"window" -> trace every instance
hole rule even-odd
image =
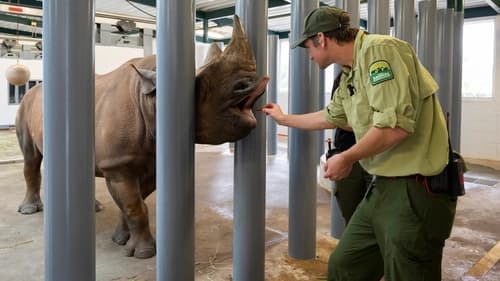
[[[280,48],[279,55],[280,55],[279,62],[279,74],[280,76],[278,81],[279,85],[279,91],[284,93],[288,93],[289,79],[289,58],[290,54],[289,39],[283,39],[279,40],[280,44]]]
[[[464,22],[463,40],[462,93],[463,97],[480,98],[489,98],[493,97],[493,76],[494,54],[494,31],[495,23],[494,19],[487,19],[485,20],[475,20]]]
[[[30,89],[41,82],[41,80],[31,80],[27,83],[23,85],[15,86],[9,83],[8,89],[9,95],[9,105],[16,105],[20,103],[25,93]]]

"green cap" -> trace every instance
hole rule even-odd
[[[304,47],[304,42],[309,38],[316,35],[317,33],[331,31],[340,28],[341,24],[339,18],[344,11],[343,10],[333,6],[324,6],[315,9],[306,16],[304,24],[304,30],[301,37],[291,46],[292,49],[298,47],[296,46]]]

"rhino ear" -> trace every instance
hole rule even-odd
[[[217,43],[212,43],[210,46],[204,61],[203,65],[205,65],[212,61],[218,57],[219,57],[222,52],[220,48]]]
[[[156,72],[148,69],[144,69],[138,68],[135,65],[131,64],[134,70],[138,73],[140,78],[141,78],[141,94],[146,94],[146,95],[154,93],[156,89]]]
[[[225,49],[223,54],[229,56],[236,56],[240,58],[240,60],[246,60],[251,62],[255,62],[255,59],[252,50],[245,32],[241,24],[238,16],[234,14],[233,19],[233,28],[232,37],[230,41]]]

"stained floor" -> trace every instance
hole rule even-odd
[[[490,167],[469,163],[470,170],[466,175],[467,195],[459,199],[458,209],[451,237],[446,242],[443,261],[443,281],[467,280],[500,281],[500,264],[496,252],[500,238],[500,171],[496,169],[496,163],[487,163]],[[227,145],[215,146],[196,146],[196,208],[195,212],[196,234],[195,271],[197,280],[232,280],[232,241],[233,155]],[[44,260],[43,214],[23,215],[17,213],[17,208],[24,196],[25,189],[21,161],[6,161],[20,158],[14,132],[10,130],[0,130],[0,199],[0,280],[38,281],[44,279]],[[330,237],[330,193],[319,186],[317,192],[317,258],[313,260],[295,260],[287,256],[288,196],[288,165],[285,142],[281,142],[278,155],[268,157],[267,163],[266,198],[266,280],[324,280],[328,255],[334,249],[336,241]],[[140,260],[123,256],[122,247],[112,243],[111,238],[118,215],[118,210],[107,191],[103,179],[96,179],[96,197],[104,206],[104,210],[96,214],[96,280],[102,281],[131,280],[155,280],[156,258]],[[154,193],[147,201],[153,233],[155,229]]]

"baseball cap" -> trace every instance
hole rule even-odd
[[[292,49],[298,47],[296,46],[304,47],[304,42],[309,38],[315,35],[320,32],[325,32],[329,31],[334,30],[341,27],[340,18],[341,14],[345,12],[343,10],[333,6],[324,6],[315,9],[308,14],[305,19],[304,24],[304,30],[301,37],[292,45]]]

